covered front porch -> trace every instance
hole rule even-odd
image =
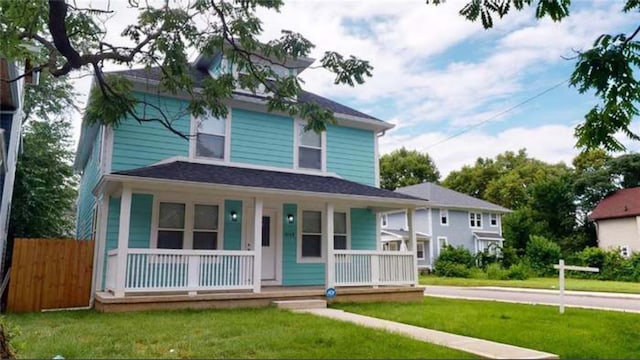
[[[97,301],[104,304],[151,303],[156,301],[217,303],[235,298],[260,302],[267,298],[313,297],[323,296],[326,289],[334,287],[343,299],[348,294],[401,294],[412,289],[417,294],[418,272],[414,218],[415,208],[424,201],[340,179],[308,175],[286,174],[287,178],[295,176],[294,189],[288,189],[225,184],[220,181],[187,181],[145,176],[139,173],[106,175],[96,189],[99,202],[98,254],[96,264]],[[409,214],[409,224],[407,250],[394,252],[383,251],[380,239],[380,212],[402,208]],[[322,178],[321,191],[298,188],[316,178]],[[343,193],[332,192],[338,186]]]

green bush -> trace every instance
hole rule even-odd
[[[505,269],[502,268],[500,264],[496,263],[492,263],[492,264],[487,265],[486,269],[485,269],[488,279],[495,280],[504,280],[508,279],[509,271]]]
[[[474,267],[470,269],[470,272],[469,277],[475,279],[488,279],[487,274],[483,269],[476,267]]]
[[[466,278],[470,277],[471,273],[470,268],[462,264],[455,263],[448,261],[436,261],[435,272],[436,275],[444,277],[457,277]]]
[[[602,270],[605,260],[606,256],[606,252],[599,248],[595,247],[588,247],[577,253],[579,259],[582,265],[592,267],[596,267]]]
[[[465,267],[470,268],[475,266],[475,259],[471,252],[467,249],[462,246],[454,247],[448,244],[440,254],[435,264],[437,269],[438,262],[445,262],[464,265]]]
[[[560,246],[544,237],[532,235],[530,238],[526,248],[526,257],[531,267],[540,276],[552,275],[557,271],[553,269],[553,265],[558,263],[561,253]]]
[[[528,264],[523,261],[513,265],[509,267],[508,272],[508,278],[514,280],[525,280],[533,276],[534,272]]]

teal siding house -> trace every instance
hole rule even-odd
[[[263,94],[251,94],[239,88],[228,102],[229,112],[225,119],[209,115],[194,119],[188,112],[189,100],[161,93],[154,85],[159,75],[157,69],[134,69],[117,72],[132,81],[137,95],[172,116],[174,128],[190,136],[187,141],[154,122],[139,123],[129,118],[117,127],[84,124],[74,167],[82,174],[77,211],[77,238],[96,240],[94,283],[97,301],[105,303],[135,296],[137,302],[146,295],[170,294],[195,298],[220,294],[259,294],[268,290],[315,289],[322,295],[327,288],[349,288],[414,287],[417,283],[416,251],[382,252],[380,244],[380,213],[403,209],[409,213],[426,204],[424,200],[378,188],[378,138],[393,125],[310,92],[302,92],[296,101],[314,102],[334,112],[336,120],[324,133],[304,132],[304,121],[286,114],[267,112]],[[221,71],[218,63],[201,57],[193,65],[194,78],[214,76]],[[309,66],[312,59],[298,60]],[[150,109],[138,108],[140,114]]]

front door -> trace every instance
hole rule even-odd
[[[276,251],[275,212],[265,211],[262,218],[262,262],[262,280],[276,280]]]

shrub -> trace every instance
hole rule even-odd
[[[502,248],[502,253],[501,262],[503,267],[508,268],[515,264],[519,263],[520,261],[519,257],[518,257],[516,249],[510,246],[506,245]]]
[[[508,278],[515,280],[525,280],[533,276],[534,272],[528,264],[522,261],[520,263],[512,265],[508,270]]]
[[[606,256],[606,252],[596,247],[587,247],[577,254],[580,261],[582,265],[592,267],[596,267],[602,270],[605,260]]]
[[[493,264],[489,264],[486,268],[486,271],[488,279],[497,280],[504,280],[508,279],[509,274],[508,270],[504,269],[497,263],[491,263]]]
[[[470,272],[469,277],[475,279],[487,279],[487,273],[481,269],[477,267],[474,267],[470,269]]]
[[[532,235],[530,238],[526,248],[526,256],[532,269],[538,274],[543,276],[546,275],[552,275],[555,271],[552,266],[558,263],[560,258],[561,250],[557,244],[544,237]]]
[[[464,246],[455,247],[448,245],[440,254],[435,264],[437,269],[438,262],[447,262],[451,263],[464,265],[465,267],[470,268],[475,266],[475,259],[469,250],[463,247]]]
[[[448,277],[457,277],[468,278],[471,274],[471,270],[466,266],[462,264],[455,263],[448,261],[436,261],[435,274],[439,276]]]

